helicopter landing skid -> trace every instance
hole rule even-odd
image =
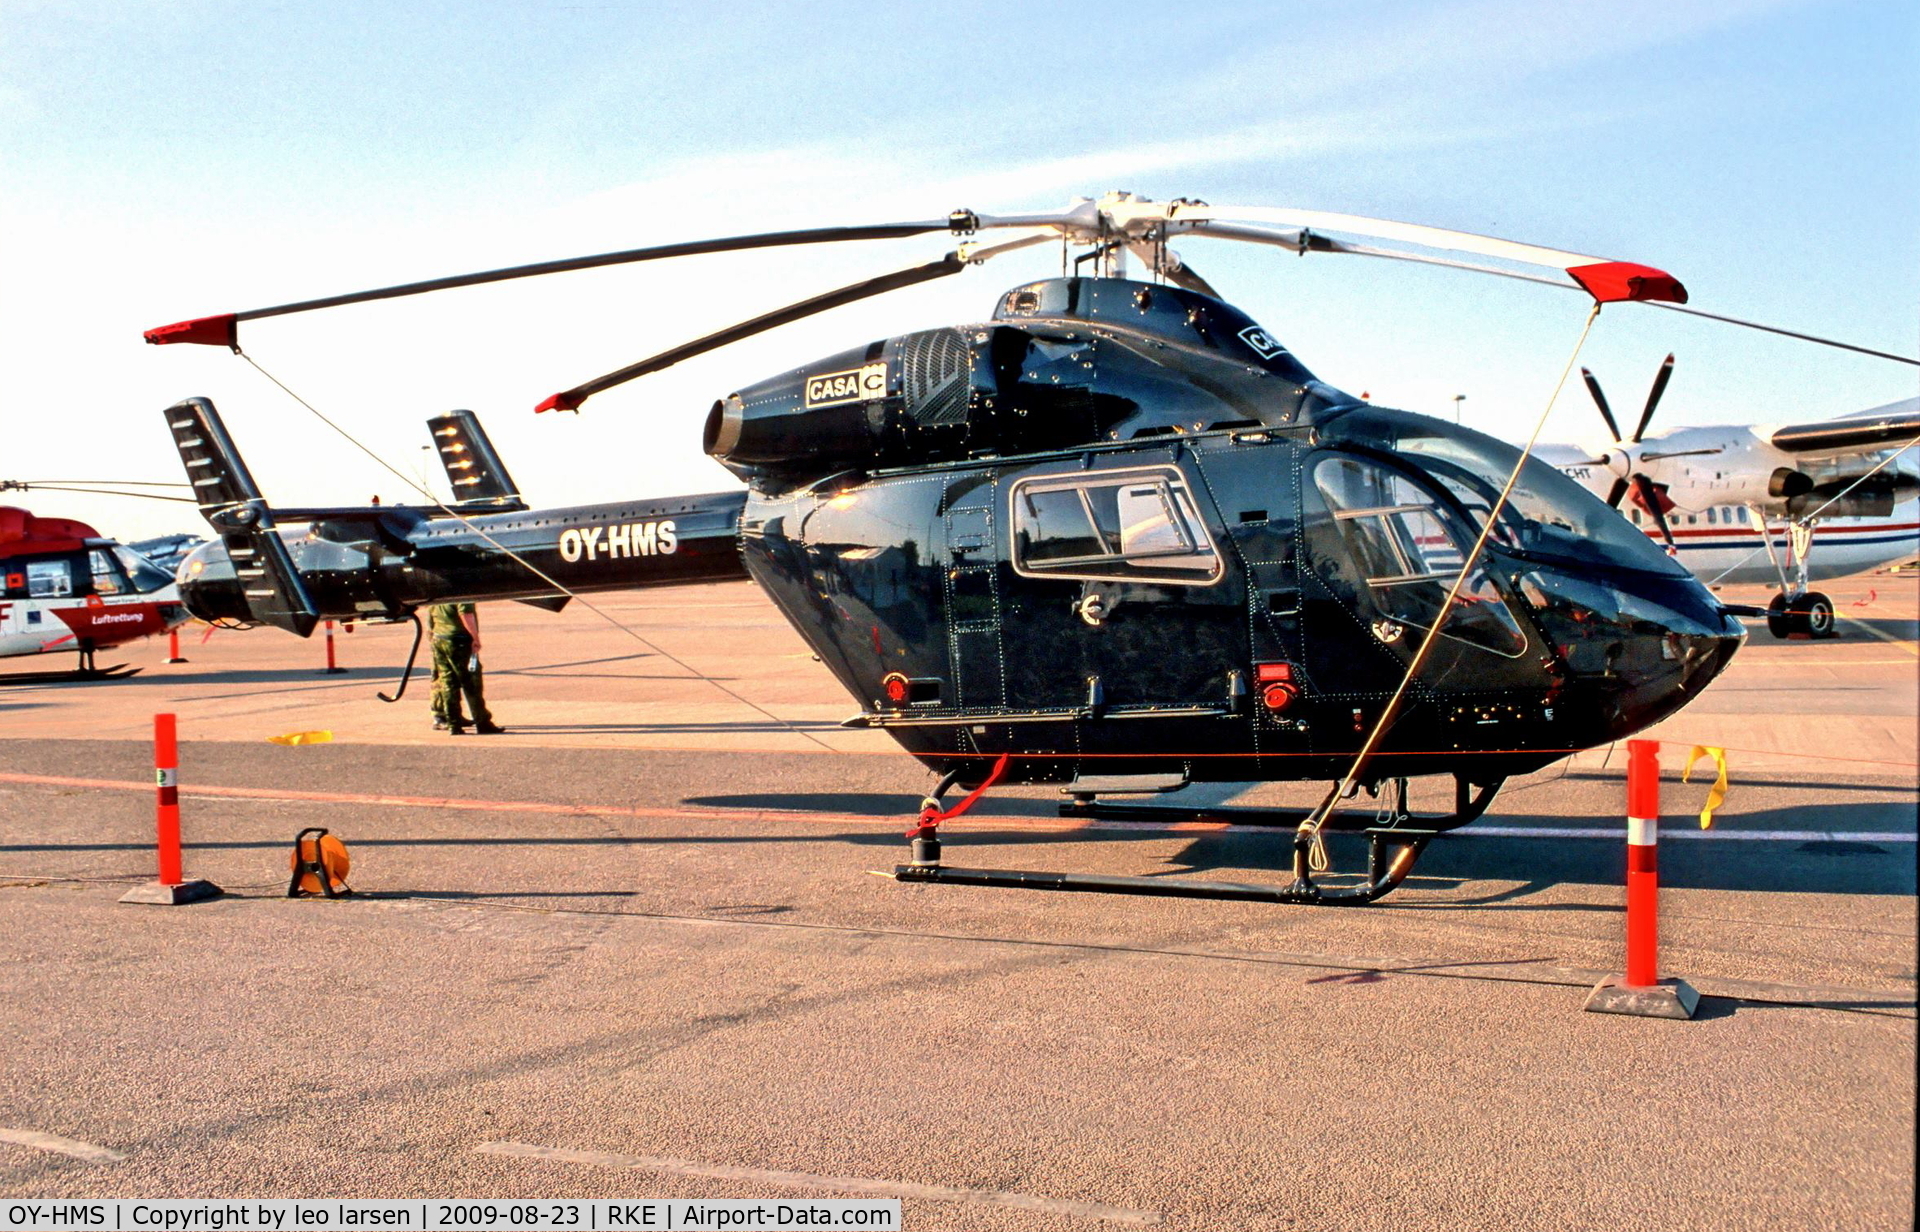
[[[1126,895],[1310,905],[1358,905],[1375,901],[1400,884],[1437,831],[1376,827],[1364,831],[1369,840],[1368,878],[1363,884],[1348,886],[1324,886],[1301,874],[1284,886],[1147,877],[949,867],[938,863],[897,865],[892,874],[897,881]]]
[[[1293,881],[1283,886],[1146,877],[949,867],[942,863],[936,824],[924,821],[913,837],[911,863],[896,866],[891,875],[898,881],[1095,893],[1318,905],[1359,905],[1375,901],[1401,884],[1431,840],[1443,832],[1463,826],[1483,815],[1505,781],[1474,785],[1456,775],[1455,811],[1442,817],[1415,817],[1406,813],[1404,780],[1396,786],[1393,825],[1365,827],[1369,848],[1366,880],[1357,884],[1326,885],[1317,883],[1310,869],[1315,834],[1296,827],[1293,839]],[[1127,816],[1153,815],[1159,820],[1190,817],[1184,810],[1146,806],[1107,806],[1124,810]],[[1331,819],[1339,791],[1335,785],[1314,813]],[[932,808],[952,782],[951,774],[926,802]],[[1085,807],[1062,806],[1064,815],[1088,815]],[[1330,819],[1322,828],[1338,828]]]
[[[143,668],[122,664],[103,668],[90,667],[77,669],[0,674],[0,687],[15,685],[98,682],[127,679],[140,673]]]

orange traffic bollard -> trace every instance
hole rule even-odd
[[[339,666],[336,661],[334,624],[333,620],[326,620],[324,624],[326,657],[327,664],[322,674],[343,674],[348,670]]]
[[[1658,884],[1657,861],[1659,802],[1658,741],[1638,739],[1628,741],[1626,911],[1626,967],[1624,975],[1610,977],[1597,986],[1585,1005],[1588,1011],[1672,1018],[1691,1018],[1698,1004],[1698,993],[1682,979],[1661,980],[1658,975]]]
[[[130,890],[120,901],[166,905],[176,905],[219,896],[223,890],[204,880],[187,881],[183,874],[178,793],[178,765],[176,715],[169,713],[154,715],[154,750],[158,863],[158,880]]]

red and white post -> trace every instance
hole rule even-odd
[[[1628,741],[1626,901],[1626,965],[1624,974],[1605,979],[1590,996],[1585,1008],[1590,1011],[1674,1018],[1692,1018],[1699,996],[1683,979],[1658,979],[1658,901],[1659,741],[1639,739]]]
[[[158,876],[155,882],[136,887],[121,898],[120,902],[130,902],[175,905],[218,896],[223,892],[210,882],[184,880],[178,795],[178,761],[176,716],[168,712],[154,715],[154,752],[158,862]]]
[[[326,658],[326,666],[322,674],[343,674],[348,670],[338,666],[336,660],[334,620],[324,620],[324,627]]]
[[[1658,981],[1658,875],[1657,870],[1659,795],[1658,742],[1647,740],[1631,740],[1628,747],[1626,897],[1626,960],[1625,983],[1632,987],[1652,987]]]
[[[183,882],[178,799],[178,762],[176,716],[170,713],[154,715],[155,727],[154,743],[157,792],[158,882],[166,886],[177,886]]]

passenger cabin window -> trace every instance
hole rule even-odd
[[[1010,493],[1015,571],[1023,575],[1206,585],[1221,577],[1221,561],[1180,472],[1169,467],[1122,472],[1043,476],[1015,482]]]
[[[27,589],[30,597],[41,598],[69,597],[74,593],[73,576],[69,561],[65,559],[32,561],[26,564]]]
[[[1461,568],[1471,537],[1434,497],[1403,474],[1351,457],[1332,457],[1319,462],[1313,473],[1316,485],[1330,507],[1346,547],[1367,583],[1378,612],[1397,622],[1423,629],[1432,627]],[[1440,624],[1440,634],[1510,658],[1522,654],[1527,646],[1523,632],[1483,568],[1476,565],[1457,595],[1453,610]]]

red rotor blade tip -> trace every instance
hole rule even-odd
[[[1661,301],[1685,304],[1688,297],[1684,286],[1673,276],[1657,268],[1630,262],[1603,262],[1569,268],[1566,272],[1600,303],[1628,301]]]
[[[221,345],[237,349],[237,314],[223,314],[215,316],[193,319],[146,330],[143,336],[148,343],[158,345],[185,343],[208,345]]]
[[[535,409],[537,413],[553,410],[576,410],[585,399],[585,395],[569,392],[562,392],[551,396],[537,405]]]

